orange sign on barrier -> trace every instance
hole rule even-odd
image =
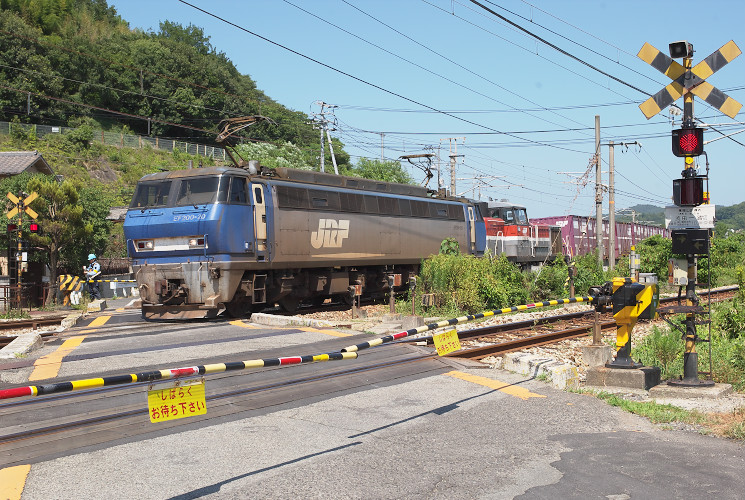
[[[176,381],[160,389],[148,389],[148,405],[150,421],[154,423],[199,415],[206,414],[205,384],[204,379],[196,380]]]
[[[442,356],[451,352],[456,351],[461,349],[461,346],[459,342],[459,338],[455,329],[443,333],[434,335],[433,339],[438,355]]]

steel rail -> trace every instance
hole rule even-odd
[[[452,352],[445,356],[450,357],[472,359],[480,359],[493,355],[499,355],[527,348],[554,343],[573,338],[581,337],[591,333],[593,326],[594,322],[588,325],[515,339],[484,346]],[[537,326],[542,323],[548,324],[571,319],[580,318],[593,313],[593,310],[533,319],[524,321],[500,324],[482,328],[458,332],[459,338],[475,338]],[[711,295],[718,299],[720,294],[728,294],[739,289],[737,286],[702,291],[700,295]],[[616,326],[616,322],[612,320],[599,322],[601,330],[611,329]],[[678,302],[679,297],[664,297],[660,299],[660,303]],[[428,341],[432,337],[427,337]],[[424,340],[420,338],[415,340]]]

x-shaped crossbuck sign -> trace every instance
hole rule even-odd
[[[7,198],[16,205],[15,207],[6,213],[6,217],[10,219],[15,216],[19,213],[19,207],[23,207],[24,211],[33,219],[37,219],[38,215],[35,211],[27,206],[39,196],[35,191],[28,196],[21,202],[20,199],[10,192],[7,194]]]
[[[701,98],[733,119],[741,108],[741,104],[704,80],[710,76],[742,53],[733,40],[729,42],[697,64],[689,70],[648,43],[646,43],[638,53],[638,57],[674,80],[659,92],[645,101],[639,107],[648,119],[652,117],[671,104],[680,97],[689,92]]]

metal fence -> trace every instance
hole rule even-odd
[[[33,307],[40,307],[44,305],[48,294],[52,292],[54,288],[47,283],[25,283],[20,285],[0,284],[0,312],[7,312],[12,309],[26,309],[30,312]]]
[[[148,147],[159,150],[172,151],[177,150],[191,155],[208,157],[226,160],[227,154],[223,148],[196,143],[165,138],[153,137],[130,134],[126,134],[119,132],[108,132],[101,130],[94,130],[93,141],[106,145],[119,147],[140,148]],[[26,133],[33,132],[38,138],[51,134],[61,134],[75,129],[68,127],[4,122],[0,122],[0,134],[10,135],[11,131],[19,127]]]

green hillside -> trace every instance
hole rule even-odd
[[[319,152],[318,137],[304,113],[291,110],[278,103],[257,87],[249,75],[240,74],[225,54],[212,45],[200,27],[163,22],[157,32],[134,30],[103,0],[1,0],[0,5],[0,48],[3,63],[0,67],[0,121],[71,126],[91,124],[101,128],[213,144],[222,119],[261,114],[276,123],[262,122],[241,131],[244,140],[258,140],[280,145],[291,141],[314,165]],[[344,169],[349,160],[341,144],[336,144],[337,160]]]

